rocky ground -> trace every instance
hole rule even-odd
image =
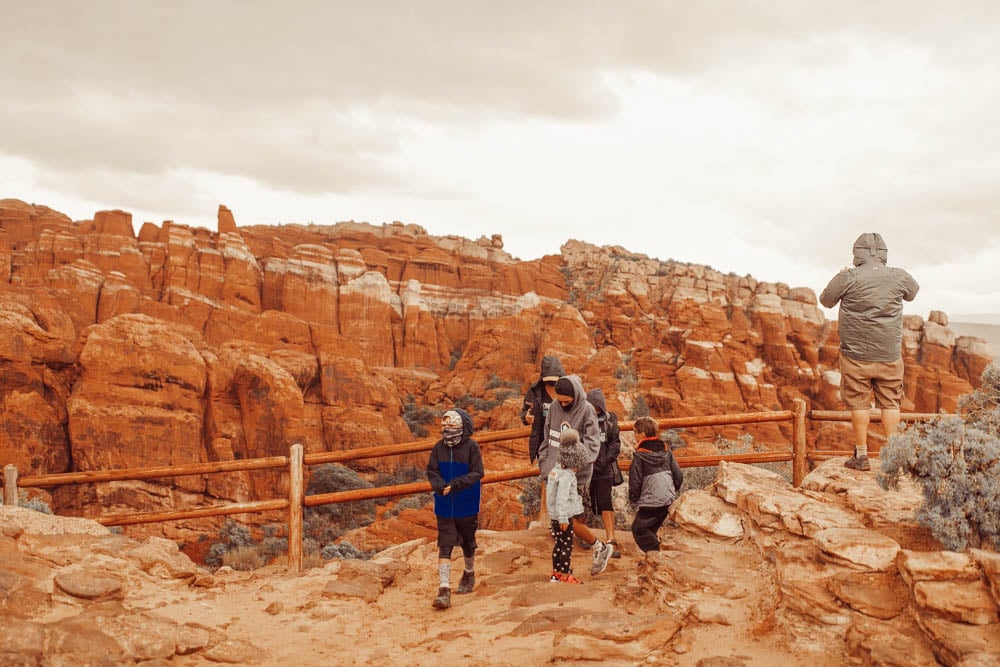
[[[673,507],[674,526],[660,532],[669,549],[644,560],[627,534],[621,535],[623,556],[598,577],[589,576],[590,553],[577,550],[573,561],[584,585],[548,584],[551,540],[542,527],[510,532],[481,531],[475,592],[453,598],[453,608],[439,612],[430,606],[437,588],[436,546],[422,538],[386,549],[370,561],[333,561],[295,576],[274,565],[254,572],[203,571],[178,552],[173,542],[155,538],[139,541],[112,534],[91,521],[47,516],[23,509],[0,507],[0,665],[205,665],[217,663],[269,665],[402,664],[526,665],[551,662],[732,667],[759,665],[830,667],[845,665],[1000,665],[1000,555],[986,552],[946,553],[911,519],[918,499],[913,490],[887,494],[877,487],[871,474],[848,471],[835,459],[815,470],[798,490],[761,468],[723,463],[713,489],[686,493]]]

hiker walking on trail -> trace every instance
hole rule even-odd
[[[629,473],[629,502],[636,511],[632,524],[631,531],[638,547],[645,553],[662,549],[657,533],[667,517],[671,505],[676,498],[683,483],[683,474],[671,451],[658,436],[659,428],[656,421],[647,416],[635,421],[633,428],[637,442]]]
[[[858,470],[870,470],[867,448],[867,439],[873,393],[875,405],[881,410],[882,429],[887,440],[896,430],[900,420],[900,404],[903,397],[904,364],[901,355],[902,323],[902,300],[913,301],[920,287],[905,269],[887,266],[887,246],[879,233],[863,233],[853,245],[853,267],[846,267],[831,279],[819,298],[823,306],[831,308],[839,302],[838,328],[840,340],[841,397],[850,411],[855,441],[854,456],[848,459],[844,466]]]
[[[559,359],[552,355],[544,355],[541,361],[539,379],[530,386],[524,396],[521,413],[521,420],[523,424],[532,426],[529,438],[529,459],[532,464],[539,458],[539,449],[546,436],[545,428],[547,415],[551,405],[555,398],[555,384],[565,373]],[[547,506],[545,478],[542,474],[540,488],[540,513],[544,514]]]
[[[587,454],[580,442],[579,433],[573,429],[565,429],[560,435],[559,461],[549,473],[546,479],[548,511],[550,518],[550,530],[554,540],[552,555],[552,572],[550,582],[579,584],[584,583],[574,576],[571,565],[573,539],[572,518],[583,514],[584,510],[583,501],[578,491],[577,472],[587,465]]]
[[[521,420],[524,425],[530,425],[532,430],[529,439],[529,463],[534,463],[538,457],[539,446],[544,437],[545,421],[550,406],[555,397],[554,388],[556,383],[565,373],[560,361],[556,356],[548,355],[542,357],[539,379],[532,384],[525,393],[521,413]]]
[[[591,574],[595,575],[605,571],[614,548],[598,539],[587,525],[592,513],[590,497],[590,484],[594,462],[600,450],[600,434],[597,416],[593,406],[588,402],[579,376],[569,375],[559,379],[555,386],[555,398],[549,410],[545,427],[546,437],[539,446],[539,462],[541,479],[545,480],[559,460],[560,436],[565,429],[576,430],[587,456],[587,463],[577,473],[578,491],[583,501],[584,512],[571,520],[573,531],[584,549],[593,549],[593,562]]]
[[[606,536],[606,544],[613,546],[612,558],[621,558],[615,539],[615,514],[612,500],[613,472],[616,471],[621,482],[621,472],[617,468],[617,459],[620,453],[621,446],[617,415],[607,410],[605,396],[600,388],[596,388],[587,393],[587,400],[594,408],[598,418],[600,438],[600,449],[593,465],[593,472],[590,484],[591,498],[591,505],[595,514],[599,513]]]
[[[425,472],[434,492],[434,509],[437,521],[439,556],[439,590],[432,607],[445,609],[451,606],[451,587],[450,583],[451,559],[454,547],[461,547],[464,558],[464,568],[457,594],[471,593],[475,585],[474,561],[480,504],[481,480],[485,473],[480,448],[472,437],[473,425],[470,415],[463,410],[456,408],[446,412],[442,419],[442,437],[433,447]]]

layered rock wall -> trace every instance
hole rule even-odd
[[[569,240],[558,255],[522,262],[506,253],[498,236],[476,240],[432,236],[416,225],[353,223],[238,228],[230,210],[220,206],[217,232],[170,222],[144,224],[136,235],[130,213],[106,210],[77,223],[49,208],[0,199],[0,462],[18,464],[21,475],[227,460],[283,454],[297,441],[311,453],[388,444],[415,439],[404,417],[408,405],[439,411],[457,403],[469,408],[479,429],[517,427],[521,393],[537,376],[540,357],[556,353],[568,371],[603,389],[610,407],[626,421],[648,410],[657,417],[780,409],[799,396],[815,408],[839,409],[836,324],[825,320],[810,289],[765,283],[692,265]],[[942,312],[906,318],[907,410],[953,410],[989,361],[981,340],[955,337]],[[179,478],[131,487],[61,488],[53,499],[57,509],[85,513],[127,505],[139,510],[217,499],[238,501],[283,496],[287,482],[277,472]],[[787,447],[787,427],[772,424],[684,433],[693,444],[748,431],[766,446]],[[491,469],[524,465],[526,445],[513,442],[487,452]],[[811,434],[813,441],[829,447],[848,443],[847,426],[833,424]],[[399,460],[359,462],[369,472],[400,464]]]

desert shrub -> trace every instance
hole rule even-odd
[[[687,447],[686,443],[680,435],[681,431],[678,429],[669,429],[660,433],[660,436],[669,450],[673,451]]]
[[[382,518],[385,519],[397,516],[404,510],[409,509],[420,509],[428,505],[433,499],[433,494],[429,492],[405,496],[393,504],[393,506],[385,510],[382,514]]]
[[[377,487],[398,485],[412,483],[422,481],[426,481],[426,474],[425,469],[411,465],[405,465],[388,472],[380,472],[376,478],[373,485]]]
[[[249,545],[241,545],[227,551],[223,554],[221,559],[222,565],[231,567],[232,569],[242,571],[251,571],[259,568],[266,564],[267,560],[260,550],[259,546]]]
[[[756,442],[753,436],[747,432],[734,439],[729,439],[721,434],[716,435],[714,443],[720,455],[729,455],[765,451],[763,444]],[[717,475],[718,466],[702,466],[701,467],[689,468],[684,469],[684,482],[681,488],[681,492],[691,489],[703,489],[714,483]],[[771,471],[781,476],[790,483],[792,479],[791,463],[787,462],[751,464],[757,467]]]
[[[338,544],[328,544],[324,546],[320,553],[321,557],[325,560],[330,560],[335,558],[344,559],[368,559],[370,555],[353,546],[350,542],[343,541]]]
[[[305,492],[305,496],[360,489],[373,488],[372,484],[362,478],[351,469],[339,464],[324,464],[313,469]],[[334,503],[307,508],[308,512],[325,516],[329,522],[342,529],[350,529],[370,524],[375,520],[376,504],[374,500]]]
[[[45,514],[53,514],[51,507],[41,498],[36,496],[29,498],[24,490],[18,490],[19,497],[18,502],[18,506]]]
[[[439,421],[440,416],[439,411],[429,407],[417,405],[413,395],[409,394],[403,406],[402,417],[413,435],[418,438],[425,438],[429,436],[430,432],[426,425]]]
[[[288,539],[284,537],[267,536],[261,542],[259,546],[259,550],[265,560],[269,561],[277,557],[282,554],[287,554],[288,550]]]
[[[226,557],[229,552],[240,548],[255,547],[249,527],[238,523],[231,518],[227,518],[219,530],[217,539],[210,547],[204,563],[210,567],[217,568],[223,565]]]
[[[959,399],[959,410],[967,424],[971,425],[995,436],[1000,436],[1000,369],[990,364],[984,371],[981,377],[981,384],[980,388]]]
[[[521,491],[519,495],[519,500],[522,505],[524,516],[529,517],[538,516],[540,512],[541,488],[541,483],[539,477],[535,476],[520,481],[520,485]]]
[[[636,370],[627,365],[618,367],[612,374],[619,380],[617,387],[619,391],[626,392],[635,388],[638,384],[638,376]]]
[[[917,513],[918,522],[929,528],[934,536],[949,550],[959,551],[971,546],[997,550],[1000,545],[1000,441],[997,432],[990,432],[958,417],[950,417],[926,424],[917,425],[892,436],[880,453],[882,472],[876,477],[883,488],[896,488],[902,475],[907,475],[917,483],[923,494],[923,502]],[[975,424],[995,423],[996,414],[986,419],[976,417]]]
[[[468,395],[455,399],[455,406],[471,413],[484,412],[488,412],[500,405],[500,401],[493,399],[485,399]]]
[[[328,516],[318,512],[312,511],[313,508],[306,508],[303,515],[303,537],[311,539],[318,544],[322,545],[333,541],[339,537],[340,531],[331,522]]]
[[[644,397],[640,395],[636,397],[635,401],[627,417],[628,420],[633,420],[633,421],[642,417],[646,417],[650,415],[650,411],[647,403]]]

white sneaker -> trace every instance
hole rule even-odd
[[[602,573],[607,567],[613,551],[613,547],[605,543],[598,540],[594,547],[593,563],[590,575],[595,576]]]

